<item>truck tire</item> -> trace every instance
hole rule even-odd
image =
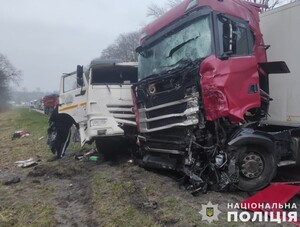
[[[238,157],[239,177],[238,188],[241,190],[250,192],[259,190],[267,186],[271,181],[275,175],[277,167],[274,155],[270,152],[268,152],[264,147],[258,146],[250,145],[243,147],[238,152]]]
[[[115,158],[117,151],[116,152],[117,148],[116,143],[114,141],[106,140],[96,140],[96,147],[99,153],[103,156],[104,160],[113,160]]]

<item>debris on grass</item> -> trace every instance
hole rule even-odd
[[[26,160],[16,161],[15,164],[17,164],[18,167],[26,168],[27,167],[31,167],[37,165],[37,163],[41,161],[40,157],[37,156],[36,158],[30,158]]]
[[[10,177],[6,179],[1,183],[4,185],[10,185],[18,183],[21,181],[20,177],[14,176],[12,177]]]
[[[30,134],[29,132],[23,131],[15,131],[12,136],[12,140],[14,140],[18,138],[28,137]]]
[[[101,161],[101,156],[98,152],[98,151],[94,149],[89,149],[91,150],[83,150],[78,154],[74,156],[76,160],[83,161],[81,160],[96,161],[98,162]]]

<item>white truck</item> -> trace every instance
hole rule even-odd
[[[61,80],[59,100],[59,113],[71,116],[80,126],[81,145],[95,141],[98,151],[101,151],[104,155],[109,156],[125,143],[134,143],[135,139],[136,125],[131,94],[131,85],[137,81],[137,62],[129,62],[125,63],[117,60],[108,60],[94,59],[86,70],[81,66],[77,66],[77,71],[62,75]]]

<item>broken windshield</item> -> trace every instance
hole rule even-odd
[[[210,26],[209,21],[209,16],[200,18],[177,32],[173,33],[163,40],[155,45],[149,48],[142,51],[139,56],[139,79],[142,79],[148,76],[159,73],[165,70],[168,70],[175,67],[177,63],[184,59],[191,60],[193,61],[199,58],[203,58],[211,54],[212,50],[212,38]]]

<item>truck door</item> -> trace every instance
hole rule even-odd
[[[240,19],[221,14],[217,15],[216,45],[217,49],[216,52],[218,56],[211,56],[207,58],[201,63],[200,70],[202,76],[201,81],[202,92],[206,111],[206,119],[212,121],[221,117],[228,117],[233,122],[240,122],[244,121],[244,116],[247,111],[261,106],[259,81],[257,57],[253,55],[254,42],[252,33],[248,22]]]
[[[79,123],[86,121],[87,116],[86,111],[86,103],[87,97],[85,83],[83,81],[81,85],[79,85],[77,77],[78,77],[76,72],[72,72],[74,73],[64,74],[61,78],[60,92],[59,101],[59,113],[64,113],[69,115],[73,117],[76,122]]]

